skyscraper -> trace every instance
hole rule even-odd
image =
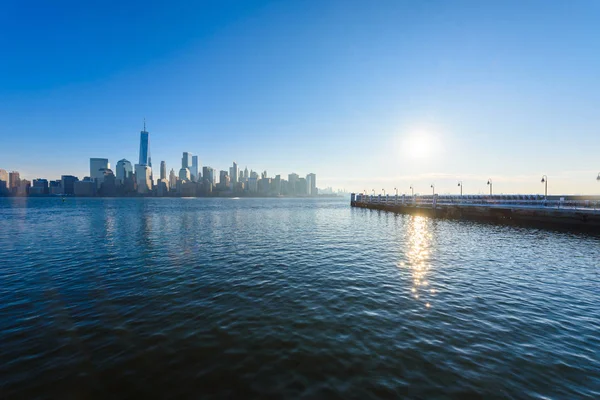
[[[147,194],[152,190],[153,184],[151,180],[151,170],[149,166],[145,165],[135,164],[135,172],[136,176],[137,186],[138,193],[143,194]]]
[[[249,178],[249,173],[247,167],[245,167],[244,172],[244,174],[243,179],[246,180]]]
[[[7,171],[3,169],[0,169],[0,180],[1,180],[8,183],[9,177],[9,176]]]
[[[13,188],[16,190],[20,184],[20,176],[19,172],[13,171],[12,170],[9,174],[9,183],[8,187],[12,190]]]
[[[62,174],[61,179],[62,194],[69,195],[74,195],[74,186],[78,179],[77,177],[68,175],[63,175]]]
[[[192,164],[190,168],[190,172],[192,180],[194,181],[198,181],[199,169],[199,163],[198,156],[192,156]]]
[[[232,167],[230,176],[231,182],[232,184],[236,184],[238,181],[239,173],[238,166],[236,162],[233,162],[233,166]]]
[[[174,169],[171,169],[169,176],[169,186],[172,191],[176,186],[177,182],[177,178],[175,174]]]
[[[290,195],[292,195],[296,194],[296,182],[298,181],[299,177],[299,175],[295,173],[293,173],[288,175],[288,191]]]
[[[310,196],[315,196],[317,195],[316,184],[316,176],[314,173],[310,173],[306,176],[307,188],[307,194]]]
[[[192,154],[188,152],[183,152],[182,161],[182,169],[187,169],[191,168],[192,164]]]
[[[165,161],[161,161],[160,168],[160,179],[166,179],[166,163]]]
[[[215,184],[214,173],[214,171],[212,167],[204,166],[202,172],[203,182],[208,184],[213,185]]]
[[[104,170],[110,169],[110,165],[108,159],[102,158],[90,158],[90,179],[97,182],[97,188],[99,188],[103,181],[104,177]]]
[[[146,127],[145,120],[144,118],[144,127],[143,131],[140,132],[140,144],[139,161],[139,165],[144,166],[148,165],[149,138],[149,132],[146,131]]]
[[[127,178],[131,177],[133,173],[133,169],[132,165],[129,161],[125,159],[122,159],[117,162],[116,169],[116,179],[121,183],[119,184],[123,184]]]

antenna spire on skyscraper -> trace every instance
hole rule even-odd
[[[145,116],[144,118],[144,129],[142,130],[146,131],[146,125]]]

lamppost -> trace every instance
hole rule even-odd
[[[434,184],[431,184],[431,188],[432,188],[433,195],[435,195],[435,188]]]
[[[493,189],[493,183],[491,177],[489,180],[488,178],[487,185],[491,186],[490,187],[490,196],[492,195]]]
[[[412,185],[410,186],[411,192],[411,194],[414,198],[414,189]]]
[[[600,183],[600,173],[599,171],[597,178],[596,177],[597,181],[599,181]]]
[[[458,185],[460,188],[460,194],[462,197],[463,193],[463,183],[464,182],[460,181],[459,180]]]
[[[540,182],[545,184],[545,198],[547,198],[547,191],[548,183],[548,179],[546,175],[543,175],[541,180],[542,181]]]

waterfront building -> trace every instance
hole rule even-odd
[[[274,179],[271,180],[271,194],[278,195],[282,194],[281,193],[281,177],[280,175],[276,175]]]
[[[15,171],[11,171],[9,174],[9,184],[8,186],[10,191],[16,192],[20,182],[20,176],[19,172]]]
[[[288,175],[288,194],[291,195],[295,195],[296,193],[296,184],[299,178],[299,174],[293,173]]]
[[[28,196],[30,191],[31,183],[30,181],[23,179],[21,179],[17,188],[16,193],[17,196]]]
[[[271,179],[269,178],[263,178],[258,181],[258,192],[262,194],[269,194],[270,190],[271,183]]]
[[[149,161],[149,132],[146,131],[146,125],[144,119],[144,129],[140,133],[140,140],[139,163],[140,166],[147,166]]]
[[[166,163],[165,161],[161,161],[160,168],[160,178],[161,180],[165,180],[167,179],[166,170]]]
[[[116,169],[115,174],[116,172],[116,179],[118,184],[124,184],[127,179],[133,175],[133,168],[131,162],[125,159],[117,161]]]
[[[74,183],[78,181],[79,180],[77,177],[69,175],[62,175],[60,180],[61,184],[62,191],[61,194],[68,195],[74,195]]]
[[[245,167],[244,172],[243,179],[246,180],[249,178],[249,174],[248,169],[249,168]]]
[[[295,194],[298,195],[302,196],[307,194],[307,182],[305,178],[299,178],[296,180],[295,189]]]
[[[179,172],[179,180],[184,181],[190,181],[191,179],[190,169],[182,167]]]
[[[168,196],[169,190],[169,181],[166,179],[160,179],[157,183],[157,188],[156,192],[157,196],[162,197]]]
[[[192,164],[190,168],[190,171],[191,179],[196,182],[199,181],[199,161],[198,156],[192,156]]]
[[[32,185],[29,190],[29,195],[36,196],[44,195],[48,195],[49,193],[49,184],[47,180],[45,179],[39,178],[33,180]]]
[[[235,185],[238,181],[239,173],[238,166],[236,162],[233,162],[233,164],[231,170],[231,183]]]
[[[103,169],[110,169],[110,165],[108,159],[102,158],[90,158],[90,176],[91,180],[95,181],[97,185],[97,188],[99,188],[101,184],[104,177]]]
[[[177,182],[177,178],[175,174],[174,169],[171,169],[169,176],[169,186],[170,190],[174,190],[176,188]]]
[[[0,181],[6,182],[6,186],[8,186],[9,179],[9,175],[7,171],[3,169],[0,169]]]
[[[182,161],[182,168],[187,168],[187,169],[191,168],[192,164],[192,154],[188,152],[183,152]]]
[[[248,191],[251,193],[257,193],[258,191],[258,181],[257,177],[250,177],[248,180]]]
[[[136,164],[135,167],[135,171],[137,187],[137,192],[140,194],[147,194],[151,192],[153,187],[153,183],[151,179],[151,169],[148,165],[144,165]]]
[[[103,175],[102,183],[99,189],[99,194],[102,196],[106,196],[111,197],[116,195],[116,177],[111,169],[102,169]]]
[[[203,179],[203,183],[209,182],[207,183],[211,186],[215,186],[215,180],[214,171],[212,167],[211,167],[205,166],[207,167],[203,167],[202,173]]]
[[[314,173],[310,173],[306,176],[307,188],[307,194],[310,196],[315,196],[317,195],[316,184],[316,176]]]
[[[62,180],[55,180],[49,182],[49,194],[52,195],[61,195],[65,192],[63,192],[63,187]],[[74,189],[72,186],[72,192],[69,194],[73,195],[74,193]]]
[[[95,196],[97,191],[97,186],[96,181],[91,180],[90,176],[83,179],[85,180],[74,182],[74,192],[75,196],[88,197]]]

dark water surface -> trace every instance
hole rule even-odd
[[[83,199],[36,198],[30,199],[0,199],[0,397],[107,398],[131,397],[142,398],[381,398],[600,398],[600,236],[424,218],[351,208],[347,200],[257,199]]]

